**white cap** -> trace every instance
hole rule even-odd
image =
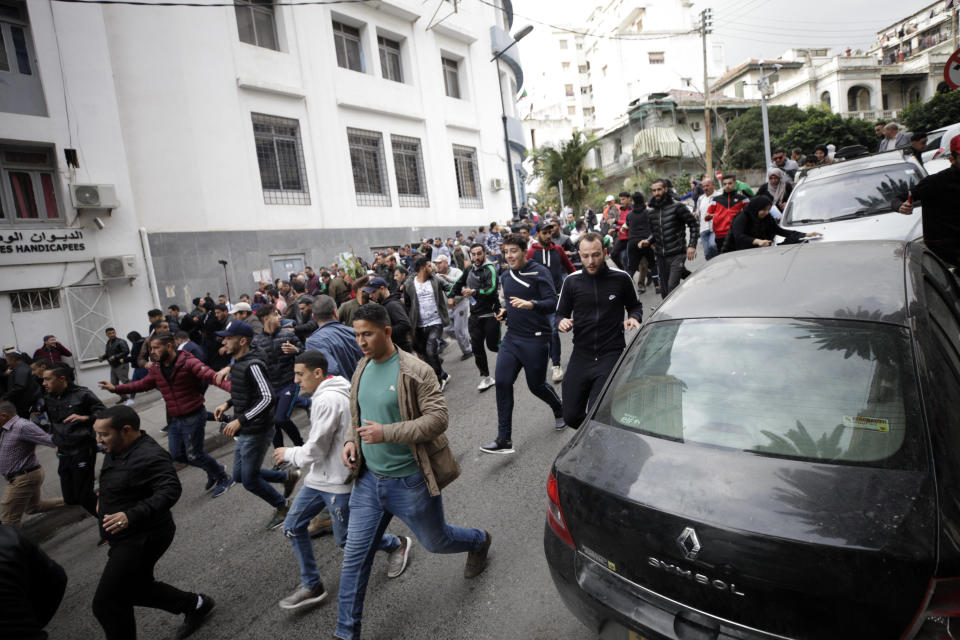
[[[434,262],[437,262],[444,261],[449,263],[449,259],[447,255],[444,254],[440,254]]]
[[[240,302],[233,305],[233,312],[235,313],[239,311],[251,312],[252,310],[251,306],[245,302]]]
[[[605,202],[610,202],[615,200],[615,197],[612,195],[607,195],[605,199]]]

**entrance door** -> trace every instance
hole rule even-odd
[[[271,256],[272,275],[274,279],[279,278],[284,280],[288,280],[291,273],[298,273],[304,270],[305,264],[304,254],[298,254],[296,255]]]

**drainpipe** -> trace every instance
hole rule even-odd
[[[160,302],[152,256],[147,236],[147,230],[143,227],[139,227],[140,242],[145,262],[147,279],[154,307],[159,308]]]

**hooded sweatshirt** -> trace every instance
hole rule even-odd
[[[717,239],[725,238],[729,232],[730,226],[734,218],[746,205],[748,200],[744,194],[738,191],[730,193],[722,192],[713,197],[713,201],[707,211],[708,215],[712,215],[713,230]]]
[[[311,397],[310,419],[311,429],[303,446],[285,448],[284,460],[300,468],[305,468],[304,485],[319,491],[340,494],[350,493],[352,487],[351,472],[342,462],[340,456],[350,424],[350,381],[340,376],[331,376],[320,384]]]
[[[534,242],[528,250],[526,256],[527,260],[539,263],[547,268],[551,273],[553,280],[555,289],[559,290],[563,280],[563,275],[573,273],[576,269],[561,246],[557,244],[551,243],[549,247],[544,247],[538,242]]]

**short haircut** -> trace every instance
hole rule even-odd
[[[651,187],[655,184],[659,183],[663,185],[665,189],[669,188],[668,186],[668,182],[666,179],[662,178],[657,178],[651,183]]]
[[[415,258],[413,267],[416,272],[420,271],[430,263],[430,258],[425,255],[420,255]]]
[[[596,232],[591,231],[582,235],[580,239],[580,244],[587,242],[596,242],[600,243],[602,249],[604,247],[603,238],[600,234]]]
[[[900,128],[900,124],[892,121],[887,123],[886,123],[884,127],[886,129],[894,129],[899,130]]]
[[[625,191],[621,191],[619,194],[619,197],[631,197],[631,195],[629,192]]]
[[[325,355],[321,352],[317,350],[305,350],[296,356],[294,362],[298,364],[304,364],[309,370],[321,369],[325,376],[328,372],[328,361]]]
[[[11,402],[7,400],[2,400],[4,401],[0,401],[0,414],[4,414],[8,415],[12,417],[18,415],[15,405]]]
[[[474,243],[469,246],[471,253],[473,249],[478,248],[479,248],[485,252],[486,251],[484,245],[480,243]]]
[[[177,331],[174,335],[175,340],[185,340],[189,341],[191,339],[190,338],[189,334],[185,331],[180,330],[182,331]]]
[[[804,155],[802,149],[798,147],[792,150],[792,154],[797,155]]]
[[[214,309],[220,311],[229,311],[228,307],[224,304],[220,303],[214,306]]]
[[[815,146],[815,151],[821,151],[825,153],[823,154],[828,154],[828,149],[826,145],[820,144]]]
[[[130,331],[126,336],[127,340],[128,340],[132,343],[138,342],[143,340],[143,336],[139,332],[135,331]]]
[[[276,307],[272,305],[268,304],[263,304],[258,307],[255,313],[256,317],[262,321],[269,315],[276,311]]]
[[[303,269],[307,270],[311,270],[311,271],[313,270],[312,266],[307,266]]]
[[[175,311],[179,312],[180,310],[179,306],[175,304],[173,304],[168,306],[168,310],[171,311]]]
[[[192,299],[192,304],[195,306],[200,306],[200,304],[202,301],[202,299],[198,297]]]
[[[159,332],[153,334],[150,338],[150,342],[160,342],[164,344],[174,345],[174,335],[170,332]]]
[[[297,300],[297,304],[303,304],[312,305],[314,301],[313,297],[307,295],[303,295]]]
[[[737,175],[733,173],[724,173],[722,177],[721,182],[725,181],[729,179],[731,179],[735,181],[737,180]]]
[[[152,332],[158,331],[161,325],[164,320],[158,320],[151,323],[151,324],[150,328]]]
[[[352,283],[351,287],[354,292],[358,292],[368,284],[370,277],[365,275],[358,278]]]
[[[512,233],[505,236],[502,241],[502,246],[511,245],[521,248],[521,251],[526,251],[527,247],[527,242],[525,238],[519,234]]]
[[[391,325],[390,317],[385,307],[376,303],[367,303],[357,308],[352,317],[352,322],[363,321],[369,322],[380,328],[385,328]]]
[[[775,154],[783,153],[785,156],[786,154],[786,153],[785,149],[781,148],[778,148],[773,151],[772,155],[777,155]]]
[[[4,352],[4,356],[8,358],[12,358],[21,361],[25,360],[24,354],[15,350]]]
[[[63,363],[54,363],[45,370],[52,372],[55,377],[64,377],[69,382],[73,382],[74,378],[73,370],[67,365]]]
[[[404,266],[403,265],[399,265],[395,267],[394,272],[395,273],[399,272],[405,275],[408,273],[408,269]]]
[[[806,155],[805,160],[805,164],[808,163],[812,163],[814,164],[818,163],[818,158],[814,155]]]
[[[112,331],[116,331],[117,330],[113,327],[108,327],[105,329],[105,333]]]
[[[327,295],[320,295],[314,301],[312,310],[314,319],[320,322],[326,322],[334,318],[337,307],[336,303],[333,298]]]
[[[118,404],[107,408],[101,411],[96,414],[96,419],[105,421],[107,427],[116,431],[121,430],[123,426],[128,425],[135,431],[140,431],[140,418],[136,411],[131,407],[122,404]]]
[[[153,317],[160,316],[164,315],[163,314],[162,310],[154,308],[148,311],[148,318]]]
[[[36,359],[31,363],[31,367],[36,366],[45,368],[50,368],[53,364],[51,360],[42,357]]]

